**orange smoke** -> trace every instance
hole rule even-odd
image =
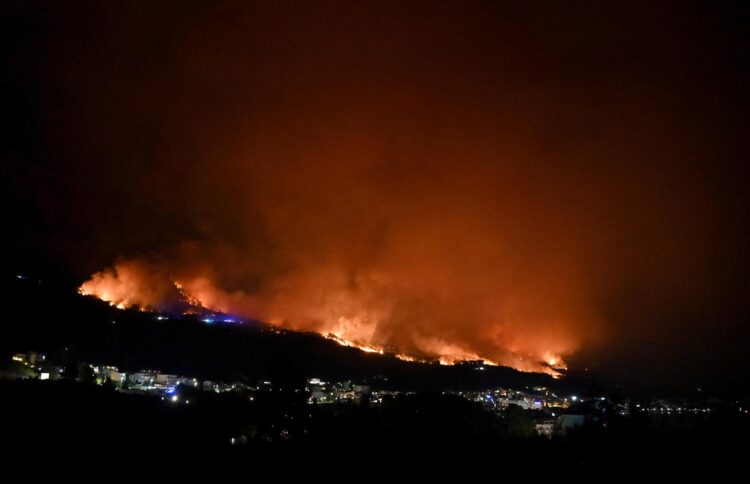
[[[277,294],[274,300],[264,303],[244,293],[229,294],[202,278],[186,281],[164,278],[164,273],[148,274],[142,262],[124,261],[111,268],[95,274],[79,288],[80,294],[95,296],[121,309],[135,307],[144,310],[160,308],[168,305],[166,298],[173,296],[176,288],[186,303],[212,310],[265,320],[271,324],[290,329],[315,331],[340,344],[357,348],[363,351],[383,354],[389,352],[406,361],[436,361],[442,364],[481,360],[490,365],[505,365],[524,371],[544,372],[556,376],[565,368],[561,354],[576,348],[570,340],[538,342],[531,335],[515,334],[512,346],[506,346],[505,341],[489,332],[475,337],[457,336],[448,341],[430,333],[429,320],[415,319],[413,326],[396,326],[399,316],[393,302],[386,299],[378,305],[346,289],[336,288],[339,292],[325,298],[319,307],[311,306],[307,311],[296,306],[297,297],[295,293]],[[501,324],[473,325],[477,327],[501,331]],[[397,328],[401,328],[408,337],[394,334]]]
[[[450,362],[479,359],[524,370],[548,371],[600,351],[607,361],[632,361],[648,376],[668,359],[681,375],[686,362],[710,346],[716,361],[731,361],[722,344],[704,344],[718,325],[729,335],[749,318],[728,308],[747,307],[748,242],[747,83],[737,67],[745,64],[745,30],[730,9],[648,2],[592,2],[573,8],[562,2],[400,2],[391,9],[380,2],[275,2],[242,2],[140,2],[97,2],[97,8],[37,7],[35,2],[13,2],[23,25],[37,26],[39,36],[14,28],[11,87],[19,132],[7,157],[13,194],[13,247],[42,247],[77,274],[98,272],[80,288],[117,306],[166,309],[186,302],[292,329],[314,331],[350,345],[411,359]]]
[[[82,284],[79,289],[79,294],[94,296],[120,309],[135,307],[145,310],[154,310],[162,308],[174,295],[175,287],[164,274],[157,272],[152,272],[153,269],[140,260],[131,260],[118,262],[114,267],[102,271],[93,275],[91,279]]]
[[[712,259],[703,257],[715,232],[704,220],[721,221],[722,212],[704,181],[712,163],[683,163],[697,154],[691,143],[705,138],[703,124],[675,129],[684,115],[667,96],[675,87],[653,85],[658,76],[619,77],[606,56],[633,55],[625,64],[636,67],[654,54],[653,42],[644,42],[639,49],[591,21],[585,24],[621,46],[600,51],[587,35],[547,37],[551,27],[569,25],[557,20],[534,31],[504,23],[507,15],[486,15],[479,9],[457,13],[447,6],[399,24],[375,11],[342,19],[315,6],[313,18],[268,12],[238,13],[251,28],[238,23],[228,46],[225,26],[199,37],[191,24],[175,52],[164,53],[171,69],[168,74],[131,80],[134,87],[104,105],[121,108],[101,115],[95,126],[130,130],[116,132],[98,155],[79,205],[96,208],[95,197],[118,200],[116,216],[94,210],[90,218],[106,227],[90,245],[114,253],[145,255],[151,259],[125,259],[87,281],[81,289],[119,306],[160,307],[182,297],[210,309],[265,321],[283,328],[314,331],[360,348],[446,362],[479,359],[524,370],[553,372],[570,354],[643,323],[618,323],[617,307],[628,306],[635,289],[657,300],[697,300],[711,282],[702,282]],[[123,162],[97,163],[115,152]],[[586,67],[587,77],[568,70],[568,66]],[[481,57],[490,43],[492,55]]]
[[[172,262],[155,262],[142,259],[120,261],[113,267],[95,274],[79,288],[82,294],[95,296],[120,308],[134,306],[144,309],[166,308],[179,296],[185,302],[213,310],[261,320],[286,329],[315,331],[341,344],[376,353],[390,352],[405,360],[437,361],[448,364],[469,360],[483,360],[488,364],[509,366],[520,370],[543,372],[555,375],[564,367],[563,356],[578,348],[583,338],[574,332],[592,319],[577,302],[572,283],[558,278],[546,282],[542,276],[519,273],[515,285],[503,280],[493,280],[492,274],[482,270],[482,263],[469,253],[463,265],[458,262],[458,255],[450,256],[451,248],[434,247],[421,254],[418,247],[398,245],[359,270],[346,268],[341,261],[310,262],[266,280],[255,292],[243,289],[227,290],[220,285],[219,272],[212,266],[194,260],[204,256],[199,245],[186,244]],[[532,286],[538,293],[528,293]]]
[[[536,161],[535,149],[506,148],[490,137],[466,138],[446,132],[447,142],[394,147],[395,162],[373,145],[373,140],[389,138],[375,125],[362,133],[341,121],[316,136],[274,125],[254,135],[265,139],[244,140],[203,174],[202,183],[216,190],[217,198],[192,208],[188,197],[184,209],[198,217],[204,235],[160,252],[154,259],[123,260],[84,283],[82,293],[95,295],[120,306],[161,307],[176,290],[182,297],[209,309],[256,319],[288,329],[314,331],[360,348],[391,352],[409,358],[444,362],[481,360],[526,371],[554,372],[564,366],[563,358],[597,336],[599,324],[597,301],[601,281],[592,270],[602,261],[601,238],[594,237],[589,226],[603,214],[580,205],[598,194],[585,192],[570,179],[567,184],[558,183],[564,174]],[[292,147],[285,142],[288,135],[297,141]],[[577,189],[577,201],[567,199]]]

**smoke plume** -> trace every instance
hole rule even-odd
[[[35,161],[12,177],[19,193],[35,192],[35,214],[20,227],[90,278],[80,290],[119,305],[164,310],[185,296],[209,308],[290,328],[330,334],[350,344],[421,359],[482,359],[526,370],[545,370],[588,348],[639,347],[660,331],[669,342],[687,322],[650,323],[644,314],[712,312],[742,272],[745,236],[737,217],[746,219],[744,172],[734,107],[746,89],[731,72],[733,52],[722,12],[693,7],[542,3],[529,5],[435,2],[383,5],[263,2],[162,3],[73,9],[51,3],[44,12],[16,7],[45,37],[21,41],[17,59],[34,59],[20,74],[31,87],[29,110],[44,134],[28,151]]]

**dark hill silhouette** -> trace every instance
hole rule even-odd
[[[98,300],[76,294],[74,283],[14,274],[6,276],[9,290],[0,346],[5,362],[13,352],[32,350],[46,352],[52,359],[63,363],[81,361],[115,365],[129,371],[150,368],[208,379],[247,381],[269,380],[279,384],[298,384],[305,378],[318,377],[326,379],[368,381],[380,387],[425,390],[467,389],[497,386],[523,387],[534,385],[562,385],[546,375],[524,373],[505,367],[486,367],[480,372],[476,363],[445,366],[434,363],[405,362],[390,354],[380,355],[342,346],[317,334],[279,330],[257,322],[240,324],[204,323],[199,315],[159,320],[157,314],[131,310],[120,310]]]

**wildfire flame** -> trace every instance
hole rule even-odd
[[[494,358],[466,348],[459,344],[436,337],[414,336],[410,350],[403,350],[394,345],[377,343],[377,315],[362,314],[354,316],[339,315],[317,325],[313,329],[324,337],[344,346],[356,348],[369,353],[390,354],[405,361],[418,362],[436,362],[443,365],[451,365],[469,361],[480,361],[489,366],[509,366],[521,371],[542,372],[558,378],[566,367],[561,355],[551,351],[546,351],[538,357],[528,354],[522,356],[516,352],[506,353],[503,358]],[[96,297],[119,309],[136,308],[143,311],[158,310],[165,304],[169,305],[168,298],[173,298],[188,306],[188,312],[197,308],[209,311],[230,312],[230,305],[243,295],[232,297],[213,293],[209,282],[204,278],[180,281],[169,278],[165,281],[158,279],[149,283],[142,262],[126,262],[96,274],[80,286],[78,292],[83,295]],[[275,327],[293,329],[310,329],[293,323],[282,317],[271,317],[266,320]]]
[[[372,353],[384,354],[387,352],[383,349],[373,345],[351,341],[345,339],[332,333],[329,333],[323,336],[343,346],[351,347],[356,348],[360,350],[365,352]]]

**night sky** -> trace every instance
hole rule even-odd
[[[156,308],[174,295],[174,282],[207,307],[295,329],[315,330],[417,357],[484,358],[524,370],[560,361],[616,378],[670,385],[747,384],[749,229],[748,210],[748,10],[737,5],[702,2],[259,2],[19,2],[2,3],[2,169],[10,189],[5,251],[19,270],[60,271],[80,284],[90,279],[120,301]]]

